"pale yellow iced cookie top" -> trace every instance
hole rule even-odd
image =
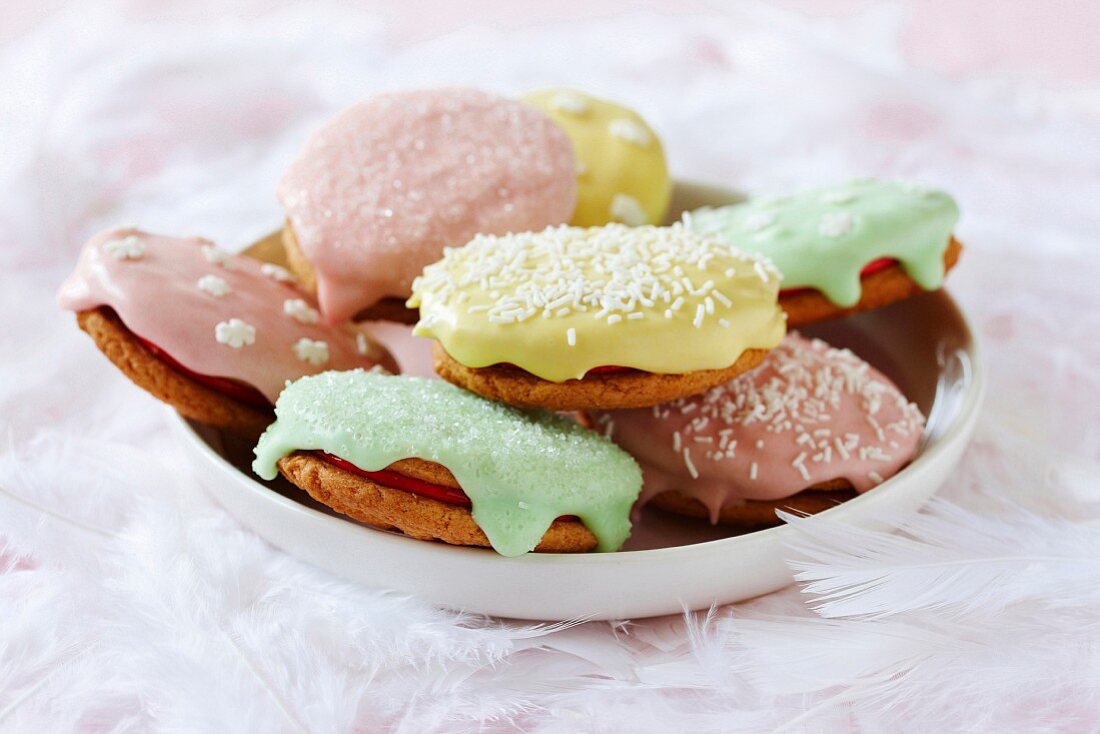
[[[577,159],[577,204],[570,223],[576,226],[597,226],[613,222],[635,225],[663,223],[667,211],[671,192],[671,183],[661,141],[640,115],[624,106],[570,89],[550,89],[527,94],[522,100],[539,108],[563,128],[573,144]]]
[[[748,349],[769,349],[777,345],[785,333],[785,316],[777,304],[780,276],[768,261],[679,226],[664,227],[611,225],[591,228],[558,227],[536,232],[477,237],[462,248],[449,249],[414,282],[409,306],[420,308],[420,319],[413,334],[437,339],[452,358],[471,368],[509,363],[554,383],[582,377],[594,367],[617,366],[670,375],[730,366]]]

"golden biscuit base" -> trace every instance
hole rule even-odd
[[[779,304],[787,314],[788,327],[793,329],[821,321],[845,316],[858,312],[875,309],[926,291],[910,278],[899,263],[893,263],[888,267],[861,279],[861,298],[854,306],[847,308],[837,306],[828,300],[824,294],[814,288],[779,296]],[[963,248],[961,244],[952,236],[944,253],[945,274],[955,266]]]
[[[316,297],[317,287],[315,272],[298,245],[294,232],[288,221],[282,231],[283,246],[289,268],[297,277],[302,288]],[[418,311],[405,306],[405,299],[397,297],[388,297],[360,311],[352,319],[356,321],[372,321],[377,320],[392,321],[412,325],[418,321]]]
[[[116,313],[107,306],[78,312],[76,316],[79,327],[91,336],[96,345],[121,372],[135,384],[158,399],[170,405],[186,417],[207,425],[226,430],[241,437],[254,440],[274,419],[273,411],[267,411],[245,404],[202,384],[183,374],[149,350],[123,323]]]
[[[847,480],[837,479],[817,484],[792,496],[778,500],[745,500],[741,503],[722,506],[718,519],[719,524],[749,527],[777,526],[781,522],[775,513],[779,509],[797,513],[814,514],[831,508],[858,495]],[[699,500],[677,491],[668,491],[655,496],[649,501],[650,505],[664,511],[704,520],[710,520],[710,513],[706,506]]]
[[[419,540],[437,540],[453,545],[491,548],[487,537],[474,520],[469,509],[420,496],[412,492],[385,486],[305,452],[295,452],[279,460],[278,467],[281,474],[316,500],[336,511],[361,522],[383,530],[395,530]],[[588,552],[596,547],[597,539],[579,520],[558,518],[554,521],[536,548],[535,552],[558,553]],[[460,489],[451,472],[439,464],[418,459],[406,459],[390,465],[386,469],[423,481]]]
[[[558,411],[606,410],[647,407],[703,392],[759,365],[763,360],[768,350],[746,349],[734,364],[724,369],[694,371],[681,374],[661,374],[633,371],[589,374],[583,378],[557,383],[542,379],[515,366],[497,365],[481,368],[466,367],[451,357],[439,342],[433,344],[433,366],[438,375],[449,382],[486,398],[525,408],[545,408]]]

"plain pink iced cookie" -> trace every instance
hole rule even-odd
[[[321,309],[328,321],[341,321],[387,297],[408,297],[412,281],[424,267],[440,258],[444,247],[463,245],[475,235],[537,230],[569,220],[576,202],[576,175],[573,149],[564,132],[544,114],[531,106],[475,90],[457,88],[384,93],[347,109],[316,131],[281,180],[277,191],[303,256],[313,268]]]
[[[204,239],[157,236],[129,228],[99,233],[86,244],[74,273],[64,282],[57,299],[62,308],[78,312],[101,307],[113,308],[125,326],[139,338],[155,345],[186,369],[203,376],[235,379],[259,390],[273,404],[287,381],[332,369],[371,368],[380,361],[391,367],[392,359],[351,326],[333,326],[323,323],[312,299],[291,283],[287,270],[223,251]]]
[[[890,380],[849,351],[791,333],[767,355],[761,366],[705,393],[650,408],[594,414],[590,417],[642,465],[645,479],[641,504],[665,491],[678,491],[703,503],[715,519],[723,505],[744,500],[782,500],[814,485],[844,478],[860,493],[872,488],[904,467],[914,456],[923,431],[924,417]]]

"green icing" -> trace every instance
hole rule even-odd
[[[837,306],[848,307],[857,303],[861,295],[860,270],[873,261],[884,257],[897,260],[911,279],[928,291],[940,287],[944,276],[943,256],[960,213],[955,202],[947,193],[901,182],[858,179],[842,185],[779,197],[761,198],[721,208],[702,208],[684,216],[694,230],[728,241],[742,249],[769,257],[784,276],[783,289],[816,288]]]
[[[525,411],[488,401],[441,381],[380,374],[358,370],[307,376],[286,387],[279,397],[275,409],[277,419],[261,437],[255,449],[254,471],[265,480],[277,476],[276,461],[297,450],[324,450],[366,471],[378,471],[403,458],[418,458],[447,466],[472,502],[472,515],[498,553],[510,557],[532,551],[555,518],[565,515],[577,515],[598,540],[598,551],[617,551],[630,534],[629,512],[641,489],[641,471],[633,459],[607,439],[566,418],[547,411]]]

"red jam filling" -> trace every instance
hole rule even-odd
[[[388,470],[366,471],[345,460],[323,451],[317,450],[315,454],[324,460],[340,468],[384,486],[405,491],[448,504],[469,508],[472,506],[471,499],[460,489],[431,483]],[[566,520],[575,516],[561,516]]]
[[[151,352],[160,359],[185,376],[201,384],[244,404],[264,409],[271,409],[271,404],[264,395],[254,388],[231,379],[206,375],[194,372],[182,365],[157,345],[137,335],[138,340]]]
[[[860,277],[865,278],[887,268],[897,261],[891,258],[880,258],[869,263],[860,271]],[[813,290],[809,288],[792,288],[790,289],[782,289],[778,295],[782,296]]]
[[[365,471],[347,461],[323,451],[317,451],[316,454],[326,461],[340,468],[385,486],[406,491],[448,504],[469,508],[472,503],[461,489],[430,483],[389,470]]]

